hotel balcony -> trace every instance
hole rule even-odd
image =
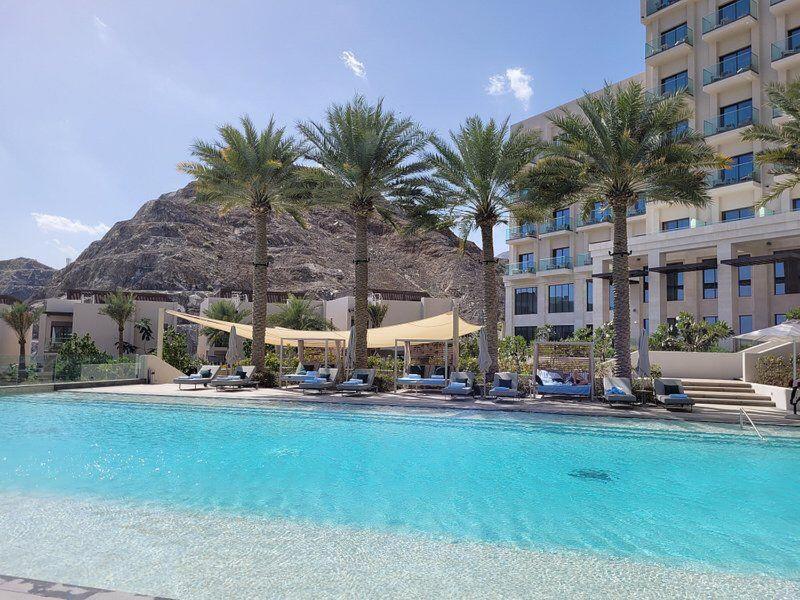
[[[800,35],[794,35],[779,42],[771,44],[771,62],[774,69],[788,69],[800,65]]]
[[[704,136],[717,145],[729,141],[738,140],[740,135],[739,129],[748,126],[759,123],[759,112],[757,108],[748,107],[739,109],[736,111],[720,115],[712,120],[708,120],[704,121]]]
[[[575,263],[575,267],[583,267],[592,266],[593,260],[591,254],[587,253],[580,253],[576,255]]]
[[[658,87],[647,90],[647,93],[654,96],[666,96],[673,95],[679,92],[684,92],[691,96],[694,96],[694,82],[692,78],[686,78],[684,82],[677,85],[673,83],[665,84],[660,84]]]
[[[533,224],[524,224],[520,226],[508,228],[507,233],[506,240],[510,241],[534,238],[537,236],[536,226]]]
[[[761,179],[759,171],[756,170],[753,163],[744,163],[710,174],[707,179],[707,185],[713,190],[735,191],[734,186],[738,186],[744,184],[751,186],[760,185]]]
[[[571,256],[559,256],[546,259],[541,259],[539,262],[539,272],[548,272],[562,270],[569,270],[573,269],[574,264]]]
[[[553,218],[555,219],[550,219],[542,223],[538,226],[538,231],[540,236],[556,233],[573,231],[575,227],[572,219],[566,218]]]
[[[686,4],[685,0],[647,0],[645,17],[649,17],[661,11],[673,6],[680,4]]]
[[[746,82],[749,83],[758,76],[758,58],[757,54],[752,52],[748,55],[720,62],[711,69],[704,69],[703,74],[703,83],[704,89],[708,92],[719,92],[723,90]]]
[[[536,273],[536,267],[534,262],[521,262],[517,263],[511,263],[505,266],[505,274],[509,276],[525,274],[531,274],[531,275]]]
[[[628,218],[632,218],[642,216],[646,214],[646,202],[645,198],[640,197],[633,206],[628,207],[626,215]]]
[[[792,10],[800,7],[800,0],[770,0],[770,11],[775,15],[784,15]]]
[[[693,51],[694,37],[694,31],[690,28],[686,28],[682,33],[677,35],[669,33],[659,36],[659,38],[651,41],[645,45],[645,57],[649,65],[656,66],[670,61],[682,56],[688,55]]]
[[[758,20],[758,2],[754,0],[736,0],[735,2],[724,5],[702,19],[702,33],[704,41],[713,41],[727,35],[731,35],[748,30]]]
[[[613,211],[609,208],[599,210],[593,210],[588,216],[577,218],[576,226],[580,228],[603,224],[608,224],[612,222],[613,218]]]

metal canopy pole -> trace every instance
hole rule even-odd
[[[280,338],[279,343],[279,367],[278,388],[282,390],[282,383],[283,361],[284,353],[283,338]]]
[[[397,384],[397,370],[398,352],[397,347],[398,349],[398,341],[396,338],[394,341],[394,353],[393,372],[394,390],[396,394],[398,389]]]

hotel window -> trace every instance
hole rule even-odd
[[[775,295],[797,294],[800,293],[800,260],[789,260],[774,263],[774,291]],[[774,254],[780,255],[781,251]]]
[[[729,167],[720,171],[720,175],[722,183],[729,184],[745,181],[752,179],[754,168],[753,153],[748,153],[731,157],[728,162]]]
[[[672,231],[689,228],[691,224],[690,218],[686,218],[676,219],[662,222],[661,227],[661,231]]]
[[[727,54],[723,55],[719,57],[718,66],[719,76],[723,78],[731,76],[750,68],[752,55],[751,47],[749,46]]]
[[[800,27],[788,30],[786,43],[788,52],[797,51],[800,47]]]
[[[593,281],[594,280],[590,279],[586,281],[586,312],[593,312]]]
[[[774,295],[785,295],[787,292],[786,281],[787,283],[786,274],[785,262],[776,262],[774,265]]]
[[[683,23],[665,31],[660,34],[660,45],[663,47],[668,48],[686,40],[688,33],[687,23]]]
[[[739,334],[744,334],[753,331],[753,320],[752,315],[739,315]]]
[[[702,270],[703,286],[703,299],[716,299],[718,294],[717,275],[717,267],[707,268]]]
[[[743,17],[749,14],[750,0],[734,0],[718,7],[717,12],[718,21],[720,26],[724,25]]]
[[[662,95],[673,95],[688,87],[688,71],[682,71],[682,72],[666,77],[661,80],[661,85],[660,90]]]
[[[780,313],[774,315],[774,325],[779,325],[786,321],[787,320],[786,315],[787,314]]]
[[[719,321],[717,316],[706,316],[702,319],[707,323],[711,324],[715,324]]]
[[[642,277],[642,303],[649,303],[649,274],[647,274]]]
[[[537,330],[537,326],[519,326],[514,328],[514,335],[517,336],[522,337],[527,341],[525,342],[530,342],[536,339]]]
[[[682,272],[666,273],[667,295],[667,301],[684,301],[684,273]],[[679,263],[671,263],[674,264],[681,264]]]
[[[800,211],[800,198],[794,198],[796,199],[792,199],[792,211]]]
[[[648,318],[644,318],[642,321],[643,327],[644,330],[649,332],[649,320]]]
[[[753,113],[752,100],[749,99],[732,104],[720,107],[718,125],[720,131],[728,130],[751,124],[753,119]]]
[[[570,208],[560,209],[553,212],[553,217],[555,224],[556,228],[564,228],[569,226],[570,218]]]
[[[518,256],[520,269],[521,272],[531,272],[535,270],[535,258],[534,253],[523,253]]]
[[[722,221],[735,221],[753,218],[754,216],[754,207],[744,207],[742,208],[727,210],[722,212]]]
[[[574,332],[574,325],[553,325],[552,328],[554,337],[556,341],[564,340],[572,336]]]
[[[738,297],[751,297],[752,293],[752,267],[748,265],[738,267]],[[749,255],[742,255],[741,258],[749,257]]]
[[[570,247],[562,247],[560,248],[553,248],[551,255],[553,259],[554,266],[560,268],[569,268],[570,264]]]
[[[526,287],[524,288],[517,288],[514,290],[515,294],[514,303],[514,315],[524,315],[537,314],[537,287]]]
[[[563,313],[574,312],[574,284],[562,284],[558,285],[550,285],[548,288],[548,313]]]

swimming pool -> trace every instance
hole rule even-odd
[[[0,529],[15,533],[0,544],[0,573],[177,596],[200,597],[207,587],[192,591],[192,578],[202,582],[200,564],[243,572],[266,567],[252,564],[253,555],[276,561],[282,570],[326,572],[337,552],[388,555],[393,544],[408,544],[422,555],[409,557],[410,549],[396,551],[411,564],[426,552],[441,557],[462,547],[474,555],[504,556],[505,565],[537,559],[550,568],[566,560],[564,569],[607,569],[609,564],[636,564],[640,573],[651,569],[774,584],[791,591],[800,591],[800,523],[797,500],[800,495],[800,437],[788,432],[762,441],[735,428],[604,419],[327,407],[205,408],[122,401],[99,394],[58,393],[0,399]],[[148,567],[162,589],[142,589],[148,578],[126,571]],[[177,581],[165,582],[155,572],[166,563]],[[352,556],[343,561],[357,571],[367,564]],[[233,566],[219,553],[238,548]],[[176,557],[175,541],[194,558]],[[119,555],[116,569],[97,569]],[[70,572],[96,579],[78,581]]]

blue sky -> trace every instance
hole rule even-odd
[[[0,259],[27,256],[59,268],[117,221],[130,218],[143,202],[189,182],[175,167],[195,137],[212,138],[215,126],[247,112],[261,125],[271,114],[290,127],[300,119],[319,118],[330,101],[342,102],[358,91],[418,120],[425,128],[446,132],[471,114],[520,120],[642,69],[644,30],[639,22],[639,1],[529,0],[499,2],[463,0],[359,1],[312,0],[250,1],[80,1],[0,0],[0,63],[4,79],[0,91],[0,191],[4,208],[0,231]],[[504,250],[503,233],[498,231],[499,251]]]

